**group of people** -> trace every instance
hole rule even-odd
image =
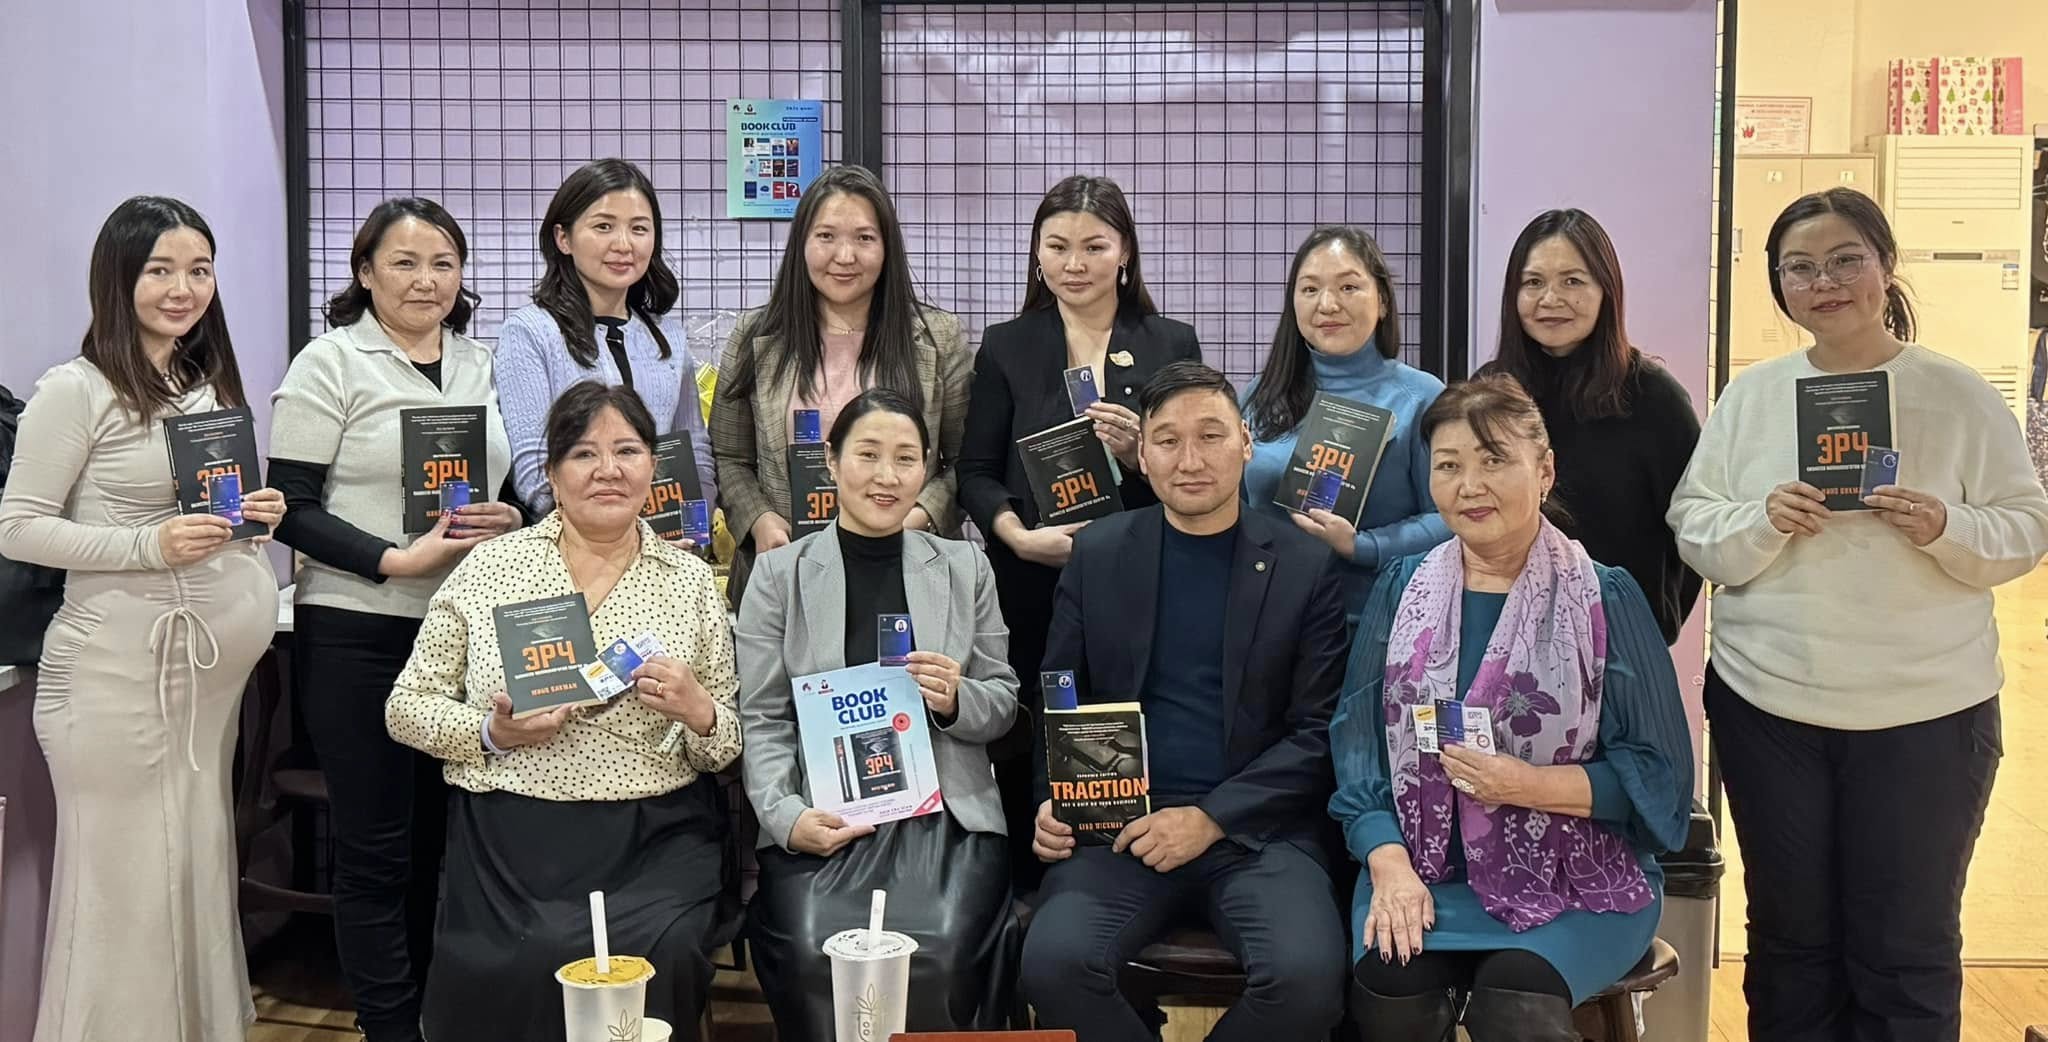
[[[1532,220],[1506,260],[1498,356],[1476,379],[1450,386],[1401,362],[1394,274],[1365,230],[1316,228],[1292,259],[1263,372],[1240,394],[1146,289],[1135,219],[1116,183],[1077,175],[1051,188],[1031,222],[1022,309],[970,350],[958,319],[918,298],[899,219],[879,178],[854,165],[827,169],[799,204],[767,303],[741,319],[721,360],[707,418],[669,316],[677,299],[656,189],[633,163],[608,158],[569,175],[537,232],[545,273],[491,348],[473,339],[462,227],[429,199],[391,199],[364,220],[327,321],[275,390],[267,481],[243,506],[296,553],[294,696],[330,790],[337,950],[368,1040],[559,1038],[555,968],[588,947],[587,891],[606,892],[611,946],[654,963],[647,1010],[690,1038],[709,998],[711,938],[743,928],[781,1039],[834,1038],[824,938],[863,920],[870,889],[900,892],[891,924],[916,938],[908,1024],[917,1031],[998,1027],[1023,995],[1040,1022],[1100,1042],[1155,1038],[1164,1016],[1118,989],[1123,961],[1174,926],[1208,924],[1245,966],[1246,986],[1211,1038],[1443,1041],[1461,1021],[1475,1041],[1573,1039],[1572,1006],[1620,977],[1649,949],[1663,899],[1658,854],[1684,842],[1696,759],[1669,651],[1706,580],[1719,588],[1705,700],[1745,860],[1751,922],[1746,988],[1753,1037],[1956,1038],[1960,1022],[1960,891],[1999,755],[1993,588],[2048,554],[2048,505],[2016,423],[1984,379],[1914,340],[1890,229],[1869,199],[1839,188],[1798,200],[1769,233],[1773,294],[1815,346],[1746,371],[1702,428],[1680,382],[1628,338],[1620,261],[1592,216],[1562,209]],[[0,554],[70,571],[40,667],[35,722],[60,802],[57,862],[37,1042],[82,1042],[149,1025],[186,1042],[240,1039],[252,1012],[237,920],[229,764],[242,685],[274,632],[276,581],[263,554],[216,517],[177,513],[162,419],[245,403],[202,217],[176,200],[139,196],[109,217],[91,258],[92,321],[78,357],[49,371],[29,403],[0,511]],[[877,615],[915,619],[909,671],[927,710],[944,810],[877,827],[819,809],[803,766],[790,678],[876,661]],[[1084,844],[1052,813],[1037,734],[1042,670],[1071,670],[1081,701],[1139,701],[1146,713],[1151,809],[1105,846]],[[598,707],[513,715],[492,610],[580,592],[597,646],[650,633],[664,649],[632,672],[632,695]],[[1793,380],[1873,368],[1892,374],[1901,478],[1847,513],[1797,479]],[[408,536],[399,474],[401,410],[454,404],[488,409],[487,468],[505,487]],[[1384,408],[1395,419],[1358,519],[1274,502],[1317,392]],[[1120,472],[1122,512],[1082,525],[1044,525],[1016,439],[1076,418],[1062,373],[1085,366],[1102,394],[1084,413]],[[710,565],[643,522],[659,437],[682,433],[738,547],[723,596]],[[831,527],[797,539],[788,467],[799,409],[818,411],[838,507]],[[742,912],[722,773],[738,772],[758,830],[759,889]],[[1489,710],[1492,742],[1434,744],[1420,723],[1443,701]]]

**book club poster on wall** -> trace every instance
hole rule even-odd
[[[821,167],[823,102],[814,100],[730,99],[727,103],[728,176],[726,216],[731,219],[790,219]]]

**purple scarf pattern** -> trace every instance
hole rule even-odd
[[[1396,610],[1388,646],[1383,701],[1392,789],[1401,832],[1419,876],[1428,884],[1447,879],[1454,804],[1460,828],[1468,881],[1488,913],[1518,933],[1549,922],[1567,909],[1627,913],[1647,908],[1656,898],[1628,842],[1602,822],[1510,806],[1489,806],[1454,789],[1437,756],[1418,753],[1412,707],[1456,696],[1461,608],[1465,571],[1461,542],[1455,538],[1433,549],[1409,581]],[[1544,520],[1522,573],[1513,585],[1464,702],[1490,710],[1498,753],[1539,765],[1582,763],[1596,751],[1608,633],[1596,570],[1582,547]]]

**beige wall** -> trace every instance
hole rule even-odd
[[[2018,56],[2026,61],[2024,114],[2028,128],[2048,121],[2048,0],[1769,0],[1741,5],[1737,35],[1738,94],[1812,97],[1814,101],[1813,152],[1863,151],[1868,138],[1883,131],[1886,114],[1886,69],[1891,58],[1945,55]]]

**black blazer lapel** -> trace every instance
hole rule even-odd
[[[1257,634],[1261,613],[1271,577],[1277,565],[1277,556],[1272,549],[1272,536],[1246,514],[1234,552],[1226,610],[1226,624],[1222,666],[1224,686],[1223,714],[1225,747],[1230,745],[1250,647]]]
[[[1127,668],[1132,683],[1129,691],[1115,692],[1119,699],[1138,700],[1146,684],[1151,650],[1156,638],[1157,616],[1157,596],[1164,521],[1162,510],[1152,509],[1133,517],[1115,560],[1110,561],[1117,611],[1092,623],[1105,642],[1121,649],[1121,653],[1132,657]]]
[[[1158,368],[1152,345],[1144,335],[1141,319],[1125,311],[1120,311],[1112,330],[1104,363],[1102,395],[1106,399],[1136,411],[1138,391],[1147,377]]]

